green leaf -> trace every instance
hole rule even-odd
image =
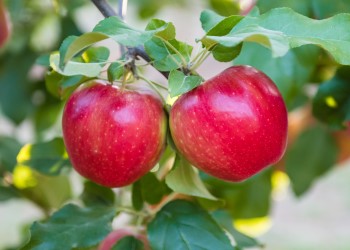
[[[143,200],[144,201],[150,204],[157,204],[162,200],[163,196],[169,193],[169,191],[166,185],[163,181],[159,181],[156,176],[152,173],[148,173],[135,183],[133,185],[133,193],[132,195],[133,205],[135,209],[140,210],[142,207]]]
[[[21,171],[23,171],[23,167],[19,168],[16,167],[13,175],[14,181],[14,185],[18,188],[22,195],[36,204],[42,208],[49,213],[54,209],[59,208],[70,199],[72,198],[71,184],[68,176],[64,175],[56,176],[50,176],[39,174],[38,172],[34,171],[25,171],[24,175],[21,175]],[[28,182],[28,172],[29,172],[30,180],[32,183]],[[16,177],[17,173],[19,175]]]
[[[350,8],[349,1],[347,0],[336,0],[331,3],[333,4],[329,4],[329,1],[325,0],[310,0],[310,4],[313,9],[313,15],[318,19],[326,18],[336,15],[334,14],[344,13],[348,13],[350,12]]]
[[[231,234],[234,239],[236,243],[236,245],[239,249],[244,248],[258,247],[262,247],[262,246],[257,240],[238,231],[233,225],[233,220],[228,212],[227,212],[223,210],[218,210],[220,211],[215,211],[212,215],[212,216],[220,226],[222,226],[225,230]]]
[[[126,236],[119,240],[111,249],[112,250],[144,250],[144,246],[143,242],[132,236]]]
[[[41,55],[36,59],[35,64],[41,65],[42,66],[49,67],[50,65],[50,54],[44,54],[42,55]]]
[[[269,214],[271,199],[271,192],[272,188],[271,183],[271,176],[272,172],[271,169],[267,169],[240,183],[233,183],[225,182],[210,176],[203,174],[203,179],[207,185],[212,194],[225,202],[225,204],[222,208],[228,211],[234,219],[243,219],[263,217]]]
[[[17,164],[23,166],[27,166],[40,172],[47,175],[57,175],[61,172],[64,167],[71,166],[65,148],[64,143],[62,138],[55,138],[50,141],[41,143],[31,144],[27,144],[22,148],[17,156]]]
[[[51,71],[46,74],[45,79],[45,83],[48,91],[54,96],[61,99],[67,99],[72,92],[81,84],[91,79],[83,75],[65,76],[55,71]]]
[[[350,79],[349,75],[350,71],[350,67],[346,66],[339,68],[335,76],[330,80],[326,82],[319,86],[317,93],[313,100],[313,115],[321,121],[326,123],[335,128],[340,128],[344,126],[344,121],[350,120]]]
[[[178,41],[174,39],[168,41],[169,45],[159,38],[155,37],[145,43],[145,49],[148,55],[152,58],[154,67],[160,71],[170,71],[184,66],[182,61],[182,57],[186,63],[189,63],[190,61],[193,47],[183,42]],[[170,48],[169,44],[172,46]],[[177,50],[177,54],[175,50]]]
[[[115,195],[113,191],[109,188],[104,187],[90,181],[86,181],[84,184],[84,189],[82,195],[81,193],[81,198],[85,205],[91,207],[98,205],[111,206],[114,204],[115,200]]]
[[[10,187],[6,187],[0,186],[0,202],[6,201],[15,198],[20,198],[20,196],[18,192],[14,188]]]
[[[286,54],[290,48],[293,48],[308,44],[313,44],[321,47],[329,52],[338,63],[347,65],[350,64],[350,32],[348,28],[350,24],[350,14],[340,14],[328,19],[322,20],[315,20],[301,15],[288,8],[274,9],[262,15],[255,17],[251,16],[247,16],[243,19],[225,36],[207,36],[202,39],[203,44],[207,47],[215,42],[227,47],[233,47],[244,41],[255,42],[272,49],[273,56],[282,56]]]
[[[174,70],[170,72],[168,80],[169,84],[169,93],[171,97],[177,96],[187,92],[191,90],[200,85],[203,80],[200,76],[191,75],[189,76],[184,74],[184,73],[177,70]]]
[[[203,10],[200,15],[200,19],[203,30],[207,32],[210,30],[224,19],[225,19],[225,17],[220,15],[213,11],[209,10]]]
[[[243,18],[244,17],[235,15],[224,18],[221,21],[214,13],[210,12],[204,12],[207,13],[205,16],[209,14],[213,17],[210,18],[205,20],[206,22],[210,21],[210,23],[202,23],[203,28],[204,27],[211,26],[213,25],[207,32],[206,36],[223,36],[228,34]],[[214,25],[213,24],[214,20],[212,19],[215,19],[220,22],[218,22]]]
[[[143,198],[147,203],[152,204],[156,204],[160,202],[164,195],[168,193],[168,191],[167,187],[164,182],[159,181],[156,176],[152,173],[148,173],[139,180],[141,184],[141,190]]]
[[[300,0],[281,0],[258,0],[256,4],[260,11],[263,13],[270,11],[272,9],[277,8],[286,7],[290,8],[299,13],[306,16],[312,16],[312,1],[314,0],[306,0],[308,1]],[[318,1],[320,0],[315,0]]]
[[[168,144],[163,153],[158,163],[159,163],[160,167],[160,168],[167,167],[166,165],[168,164],[169,160],[170,160],[175,157],[175,153],[171,146],[170,146],[168,142],[167,144]]]
[[[136,47],[142,45],[153,37],[154,35],[159,34],[159,36],[168,36],[173,28],[171,24],[166,24],[156,29],[143,31],[135,29],[124,22],[118,17],[115,16],[104,19],[93,29],[93,32],[86,33],[79,37],[78,38],[67,41],[68,46],[64,44],[64,46],[62,45],[60,49],[61,61],[65,64],[70,60],[78,53],[90,46],[96,43],[106,39],[110,38],[120,44],[125,46]]]
[[[297,1],[293,0],[260,0],[256,3],[262,12],[265,12],[271,9],[281,7],[288,7],[294,10],[299,13],[316,19],[320,19],[327,18],[339,13],[346,13],[350,12],[350,6],[348,0],[334,0],[330,5],[328,0],[310,0],[306,1],[300,0]]]
[[[277,86],[283,97],[287,105],[288,109],[292,109],[301,104],[306,98],[304,92],[304,85],[309,82],[311,76],[316,69],[317,61],[320,55],[320,49],[312,45],[308,45],[290,50],[285,56],[277,58],[273,58],[269,50],[266,48],[257,44],[249,43],[245,43],[240,54],[234,61],[235,64],[250,65],[262,71],[270,77]]]
[[[100,22],[92,31],[95,32],[101,33],[108,36],[108,37],[121,44],[127,46],[135,47],[141,45],[148,40],[155,34],[161,31],[166,29],[166,27],[157,28],[157,29],[149,31],[143,31],[135,29],[124,22],[118,17],[113,16],[105,19]]]
[[[76,42],[76,40],[80,37],[76,36],[68,36],[68,37],[64,39],[59,49],[60,60],[59,63],[59,68],[63,69],[65,62],[64,60],[67,55],[68,52],[72,44],[72,43]],[[70,59],[75,55],[73,55],[68,59]],[[87,38],[86,40],[88,40]],[[80,45],[79,43],[78,45]]]
[[[207,32],[206,36],[224,36],[228,34],[233,28],[236,25],[242,20],[243,16],[231,16],[226,18],[219,15],[212,11],[205,10],[201,14],[201,21],[203,29]],[[207,48],[212,51],[215,59],[222,62],[226,62],[231,61],[239,54],[241,50],[242,44],[238,44],[230,47],[224,46],[215,42],[206,44]]]
[[[223,36],[208,36],[200,41],[208,48],[212,47],[216,43],[226,47],[233,47],[237,46],[244,41],[255,42],[260,44],[266,47],[271,48],[273,56],[282,56],[287,53],[289,47],[289,43],[286,36],[281,32],[268,29],[262,27],[257,25],[252,24],[252,25],[242,27],[238,29],[232,29],[235,31]]]
[[[171,22],[168,23],[162,20],[158,19],[152,19],[147,25],[145,30],[147,31],[156,30],[160,28],[162,29],[154,35],[158,36],[156,37],[161,37],[166,40],[171,40],[175,39],[176,34],[175,27]]]
[[[316,126],[308,129],[302,132],[290,149],[286,154],[286,170],[291,181],[293,190],[296,195],[300,196],[308,190],[316,179],[323,175],[332,168],[336,161],[338,150],[335,140],[329,132],[320,126]]]
[[[223,62],[227,62],[231,61],[237,57],[241,52],[242,46],[242,44],[240,44],[234,47],[226,47],[219,44],[215,46],[212,51],[213,55],[214,58],[218,61]]]
[[[124,65],[122,63],[118,62],[115,62],[111,63],[107,70],[108,80],[111,82],[121,79],[124,73]]]
[[[65,103],[50,94],[47,90],[44,82],[40,82],[40,87],[37,91],[42,91],[43,95],[43,101],[37,106],[35,111],[33,115],[33,119],[35,127],[35,130],[38,136],[43,136],[47,129],[51,128],[56,125],[62,113],[62,109]]]
[[[157,214],[155,218],[148,226],[148,237],[152,250],[161,250],[196,249],[211,250],[215,249],[226,250],[232,250],[233,248],[228,238],[223,231],[207,212],[195,204],[184,200],[175,200],[164,206]]]
[[[33,86],[32,81],[28,77],[30,71],[38,55],[31,51],[28,47],[16,54],[9,54],[11,53],[2,54],[0,58],[0,109],[2,114],[4,115],[16,124],[22,122],[33,109],[34,107],[31,97],[30,87]]]
[[[217,200],[217,198],[212,195],[207,189],[202,181],[199,177],[198,172],[182,157],[176,154],[176,156],[173,168],[170,173],[166,176],[166,183],[173,191],[184,194],[193,196],[200,197],[212,200]]]
[[[134,209],[139,211],[140,210],[142,209],[144,204],[144,200],[142,196],[142,191],[141,184],[138,180],[137,182],[133,183],[132,188],[132,204]]]
[[[90,46],[98,42],[108,39],[108,36],[104,34],[93,32],[89,32],[91,33],[86,33],[78,37],[74,36],[66,38],[62,44],[59,51],[60,57],[60,61],[59,65],[61,69],[62,67],[78,53]]]
[[[0,136],[0,175],[1,175],[3,171],[8,171],[12,172],[15,166],[17,161],[16,159],[17,155],[21,148],[21,146],[19,142],[15,139],[10,137],[4,136]]]
[[[51,250],[55,249],[66,250],[94,246],[104,239],[111,230],[111,223],[115,213],[114,209],[109,207],[81,208],[73,204],[69,204],[53,214],[46,222],[35,222],[31,227],[31,237],[29,241],[22,249],[25,250]]]
[[[82,55],[82,57],[85,63],[106,63],[107,59],[108,60],[110,53],[109,49],[105,47],[90,47],[92,48],[88,48]]]
[[[239,13],[240,10],[239,3],[238,1],[224,0],[209,0],[209,5],[210,3],[211,8],[218,12],[220,14],[226,16]]]
[[[60,56],[58,53],[52,53],[50,57],[50,65],[52,69],[62,75],[66,76],[70,76],[81,75],[89,77],[95,77],[99,75],[103,69],[104,63],[88,63],[72,61],[67,62],[63,69],[59,68]]]

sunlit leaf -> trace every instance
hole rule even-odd
[[[82,75],[88,77],[94,77],[98,76],[101,72],[104,65],[104,63],[89,63],[70,61],[64,66],[63,70],[59,67],[60,57],[61,56],[57,53],[53,53],[50,57],[50,65],[54,71],[55,71],[65,76],[69,76]]]
[[[16,166],[13,172],[13,176],[12,178],[14,186],[19,189],[24,189],[34,187],[38,184],[38,181],[33,170],[29,167],[21,165],[17,165],[19,166]]]
[[[267,216],[263,217],[253,218],[242,219],[238,219],[234,221],[234,224],[237,229],[241,232],[246,234],[252,237],[258,237],[266,233],[271,227],[271,223],[272,225],[271,219]]]
[[[181,156],[177,155],[175,159],[174,165],[172,170],[166,177],[166,183],[173,191],[184,194],[194,196],[200,197],[212,200],[216,200],[218,199],[209,192],[200,178],[197,171]]]
[[[67,99],[72,92],[81,84],[91,79],[85,76],[81,75],[65,76],[55,71],[51,71],[46,73],[45,79],[45,83],[48,91],[54,96],[61,99]]]
[[[85,63],[104,63],[108,60],[110,53],[109,49],[105,47],[92,47],[88,49],[81,55]]]
[[[50,141],[42,143],[31,144],[27,144],[22,148],[17,156],[17,164],[21,166],[26,166],[34,169],[44,174],[51,175],[57,175],[61,172],[64,167],[70,166],[70,162],[67,154],[65,150],[64,143],[62,138],[55,138]]]
[[[13,174],[13,183],[16,188],[20,191],[22,197],[28,199],[49,213],[53,209],[57,209],[59,208],[70,199],[72,198],[72,193],[70,180],[67,175],[51,176],[43,175],[30,168],[21,166],[17,166]]]

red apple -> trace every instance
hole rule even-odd
[[[283,100],[276,86],[265,74],[250,66],[233,66],[189,92],[181,96],[174,104],[170,113],[170,128],[175,144],[180,152],[195,166],[207,173],[218,178],[229,181],[241,181],[248,178],[268,166],[277,162],[283,155],[286,147],[287,135],[287,111]]]
[[[0,48],[2,48],[8,39],[10,35],[10,25],[9,21],[8,14],[6,7],[3,2],[3,0],[0,0]]]
[[[62,123],[63,127],[63,136],[67,151],[74,168],[83,176],[99,184],[109,187],[119,187],[128,185],[134,182],[152,169],[157,162],[164,148],[166,132],[166,118],[161,101],[151,94],[127,90],[122,90],[110,85],[95,82],[79,89],[72,94],[67,102],[64,110]]]
[[[144,250],[149,250],[151,249],[147,238],[145,235],[136,233],[131,230],[131,229],[126,228],[124,229],[119,229],[112,232],[105,238],[99,246],[98,250],[110,250],[118,241],[127,236],[133,236],[142,242],[143,242],[144,246]]]

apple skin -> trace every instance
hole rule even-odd
[[[287,139],[287,130],[288,122],[286,106],[275,84],[265,74],[250,66],[234,66],[225,70],[196,88],[182,95],[174,104],[170,112],[170,130],[175,144],[182,155],[196,167],[213,176],[226,181],[241,181],[246,179],[270,165],[280,160],[285,151]]]
[[[67,151],[73,166],[81,175],[101,185],[108,187],[121,187],[133,183],[153,168],[165,147],[166,129],[166,118],[161,101],[151,94],[127,90],[121,90],[113,86],[94,82],[79,89],[72,94],[66,103],[62,118],[63,136]]]
[[[10,25],[9,21],[8,14],[5,4],[4,5],[3,0],[0,0],[0,48],[2,48],[5,44],[9,38],[10,34]]]
[[[122,228],[124,229],[119,229],[112,232],[103,240],[99,246],[98,250],[110,250],[118,241],[124,237],[129,236],[133,236],[139,240],[143,242],[144,246],[144,250],[151,250],[148,240],[146,236],[142,234],[138,234],[132,231],[131,229],[127,228]]]

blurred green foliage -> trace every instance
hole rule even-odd
[[[67,77],[53,71],[47,72],[49,53],[58,49],[63,40],[68,36],[83,34],[78,26],[75,14],[78,9],[90,3],[83,0],[5,0],[9,12],[12,25],[12,35],[5,47],[0,49],[0,123],[5,120],[14,130],[24,123],[30,124],[33,128],[30,132],[35,141],[27,142],[38,149],[24,161],[18,160],[18,154],[23,146],[22,138],[0,131],[0,201],[5,202],[11,199],[27,199],[42,209],[45,220],[53,212],[72,199],[72,182],[68,175],[70,171],[61,171],[61,167],[69,165],[63,146],[62,138],[47,142],[46,132],[54,130],[52,138],[61,135],[54,128],[60,123],[60,116],[64,103],[59,97],[66,97],[77,85],[88,78],[83,76]],[[213,55],[225,61],[230,60],[239,53],[233,64],[249,64],[261,70],[273,79],[279,88],[290,111],[312,105],[314,116],[319,119],[314,127],[303,132],[293,145],[286,150],[286,172],[290,177],[294,193],[299,196],[307,192],[315,181],[334,167],[339,148],[332,138],[332,129],[340,129],[344,127],[344,121],[349,121],[349,67],[342,67],[323,49],[310,45],[290,50],[285,56],[277,58],[272,56],[270,50],[257,44],[243,42],[238,47],[230,48],[222,46],[217,48]],[[224,220],[229,222],[233,219],[262,217],[270,214],[272,185],[271,179],[275,170],[270,169],[257,175],[245,182],[236,184],[226,183],[203,174],[196,181],[203,181],[208,190],[220,201],[211,201],[195,197],[195,204],[182,202],[176,211],[174,203],[164,208],[150,227],[152,237],[163,233],[154,225],[159,221],[166,221],[165,215],[170,211],[178,223],[183,224],[184,220],[192,219],[204,227],[217,228]],[[28,250],[38,244],[44,244],[44,229],[46,225],[55,232],[62,230],[58,218],[68,221],[74,213],[78,219],[71,222],[72,229],[86,230],[86,234],[79,242],[79,247],[89,247],[97,243],[111,230],[105,228],[115,214],[110,207],[119,203],[113,191],[90,182],[85,182],[83,190],[78,199],[85,207],[67,205],[57,212],[47,221],[33,224],[32,231],[34,240],[27,245]],[[327,18],[342,12],[350,12],[350,0],[335,0],[331,3],[327,0],[258,0],[257,6],[262,14],[273,8],[288,7],[302,14],[315,19]],[[151,172],[134,184],[130,191],[133,195],[132,204],[136,210],[141,210],[145,202],[149,204],[157,204],[172,191]],[[174,6],[180,9],[188,6],[192,2],[186,1],[131,0],[130,4],[134,5],[141,19],[149,19],[166,6]],[[206,0],[202,4],[223,16],[240,14],[239,2],[225,0]],[[240,234],[236,229],[227,225],[223,225],[243,247],[258,245],[255,240]],[[175,173],[179,177],[174,181],[181,186],[178,190],[187,190],[190,185],[179,170]],[[173,46],[183,49],[186,59],[191,48],[172,38]],[[213,215],[217,223],[201,207],[211,210],[226,209],[228,213]],[[169,62],[166,52],[163,57],[157,59],[159,68],[170,65],[162,62]],[[174,158],[174,153],[169,153],[162,159],[161,168]],[[157,47],[157,40],[146,45],[150,53]],[[55,95],[59,87],[64,85],[68,87],[61,96]],[[83,220],[92,220],[91,224],[76,227]],[[59,244],[65,240],[58,238],[49,239]],[[122,72],[118,72],[110,78],[121,78]],[[220,231],[217,237],[226,240],[224,233]],[[92,235],[90,246],[83,244]],[[23,181],[22,185],[16,182],[16,177]],[[181,208],[189,214],[181,215]],[[96,206],[100,208],[96,211],[90,208]],[[72,235],[70,243],[76,241]],[[97,236],[92,234],[96,231],[100,232]],[[228,57],[227,52],[235,54]],[[184,171],[193,175],[198,173]],[[193,236],[192,243],[198,239]],[[119,68],[119,63],[112,66]]]

